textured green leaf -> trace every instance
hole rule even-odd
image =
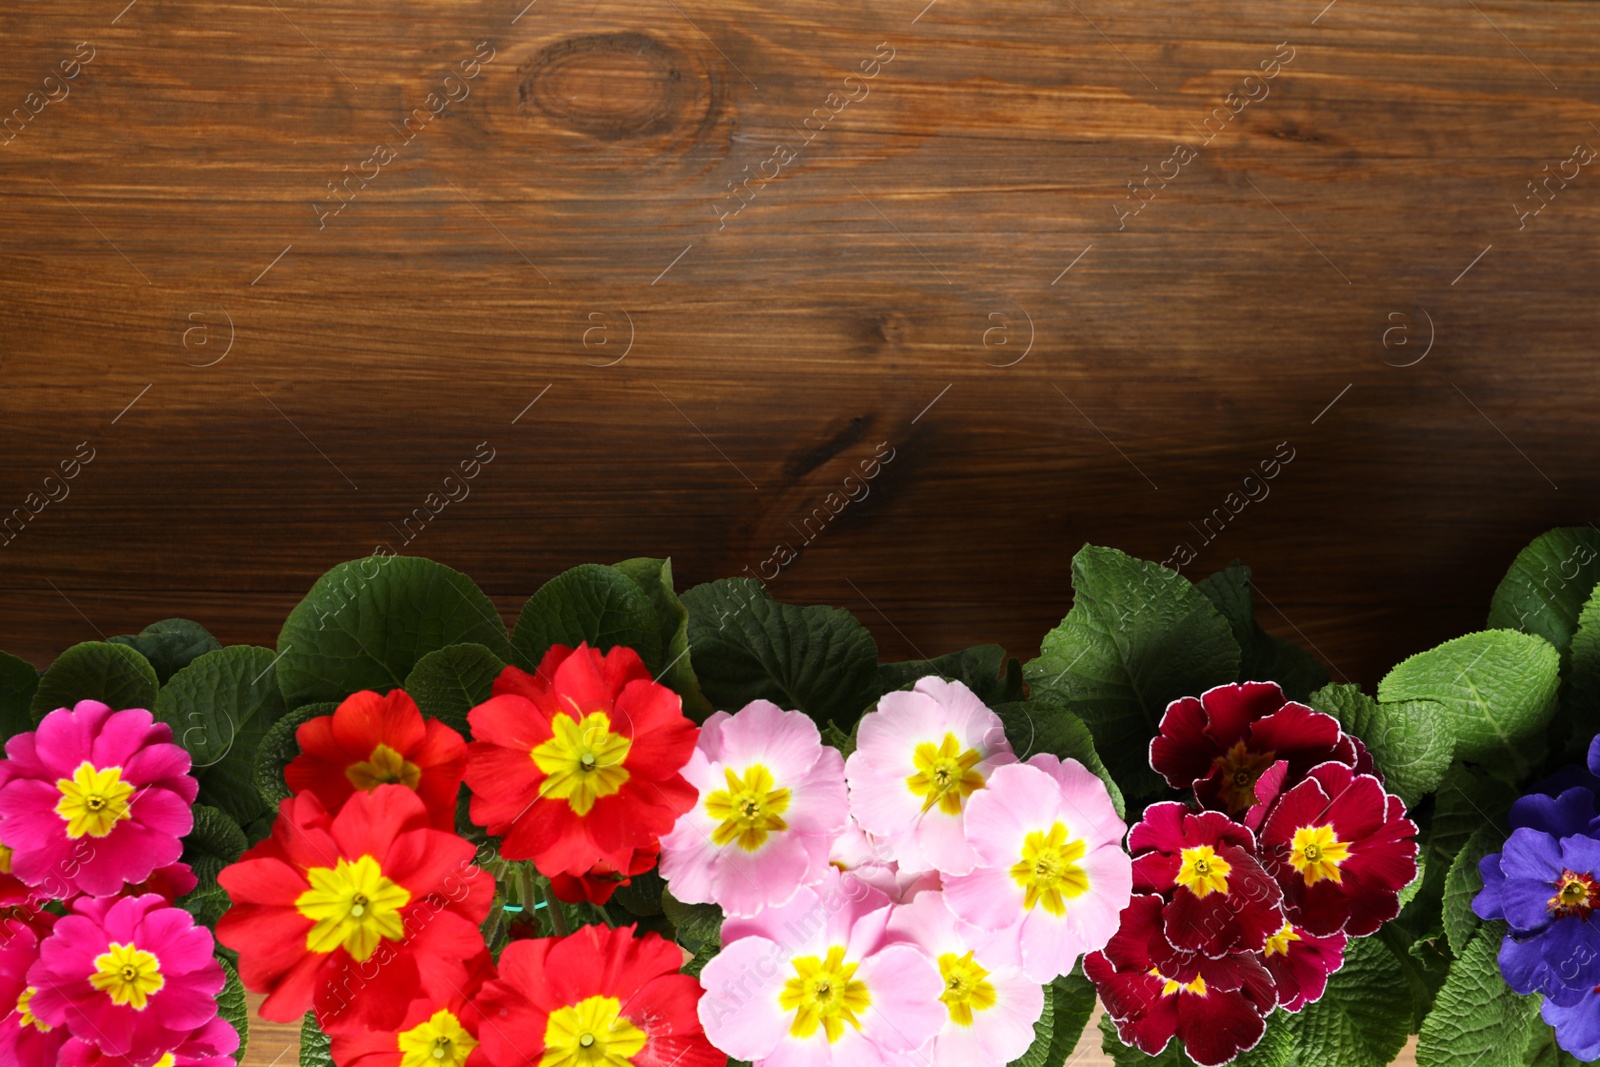
[[[164,686],[173,675],[199,657],[222,648],[222,644],[200,624],[186,619],[174,618],[157,622],[145,627],[138,635],[119,635],[108,638],[108,642],[128,645],[143,655],[155,670],[160,683]]]
[[[237,1062],[242,1062],[247,1050],[249,1038],[249,1010],[243,985],[233,964],[225,958],[220,961],[225,977],[225,987],[216,999],[219,1015],[236,1030],[241,1041],[234,1057]]]
[[[1600,587],[1598,585],[1580,613],[1578,627],[1571,641],[1567,675],[1563,695],[1564,710],[1568,719],[1578,726],[1579,741],[1586,743],[1595,722],[1600,720]]]
[[[183,861],[191,867],[198,880],[196,893],[215,888],[217,876],[224,867],[238,860],[247,847],[246,837],[236,822],[223,811],[198,803],[193,809],[194,827],[183,841]]]
[[[653,674],[662,668],[661,632],[652,603],[638,583],[614,568],[596,564],[582,564],[552,578],[530,597],[519,616],[513,634],[513,662],[525,671],[534,672],[545,653],[556,644],[574,647],[583,642],[603,651],[619,645],[634,649]]]
[[[1193,1061],[1184,1053],[1178,1040],[1174,1037],[1156,1056],[1149,1056],[1138,1049],[1123,1043],[1110,1016],[1102,1013],[1099,1022],[1102,1038],[1102,1051],[1119,1067],[1195,1067]]]
[[[1084,975],[1080,966],[1071,973],[1056,979],[1050,986],[1053,1014],[1052,1041],[1045,1060],[1047,1067],[1062,1067],[1077,1047],[1097,1004],[1097,993],[1094,986]]]
[[[856,748],[856,740],[853,734],[841,728],[837,723],[828,722],[821,725],[820,732],[823,743],[836,748],[844,758],[848,759],[854,752]]]
[[[1388,790],[1401,797],[1409,808],[1437,788],[1452,760],[1454,741],[1452,733],[1445,727],[1440,706],[1430,701],[1411,701],[1394,704],[1381,704],[1362,693],[1358,685],[1329,684],[1310,695],[1308,705],[1338,719],[1343,729],[1364,741]]]
[[[1126,792],[1139,799],[1161,794],[1164,785],[1148,765],[1148,746],[1170,701],[1238,679],[1241,653],[1228,622],[1205,595],[1175,571],[1115,550],[1086,545],[1073,559],[1074,604],[1062,623],[1043,637],[1041,655],[1023,668],[1034,699],[1044,698],[1074,713],[1089,726],[1102,759]]]
[[[463,643],[430,652],[421,658],[406,679],[404,689],[411,696],[425,716],[438,719],[465,736],[470,736],[468,713],[473,707],[489,699],[494,682],[506,664],[488,648],[480,644]]]
[[[660,681],[680,694],[685,714],[700,723],[714,711],[702,691],[689,654],[688,611],[675,591],[670,559],[638,557],[618,562],[614,567],[635,582],[648,597],[659,622],[661,655],[665,662],[660,669]]]
[[[1411,1019],[1411,996],[1403,970],[1392,952],[1374,937],[1350,941],[1342,968],[1331,977],[1323,998],[1308,1006],[1285,1023],[1296,1043],[1302,1062],[1320,1067],[1382,1067],[1390,1063],[1408,1039]]]
[[[1480,826],[1501,828],[1517,791],[1508,784],[1477,769],[1457,764],[1446,774],[1432,800],[1432,809],[1419,823],[1421,886],[1395,922],[1408,940],[1415,941],[1442,935],[1441,911],[1445,878],[1453,860]]]
[[[617,887],[612,899],[632,915],[642,917],[663,915],[662,895],[667,885],[655,867],[641,874],[632,876],[628,884]]]
[[[284,713],[284,703],[273,672],[276,657],[270,649],[239,644],[204,654],[176,673],[158,695],[153,711],[156,719],[171,726],[175,740],[190,752],[200,786],[200,802],[223,808],[241,825],[251,822],[268,808],[255,787],[253,773],[256,750],[267,731]]]
[[[1264,1034],[1255,1047],[1237,1057],[1233,1062],[1235,1067],[1286,1067],[1295,1057],[1298,1050],[1297,1039],[1290,1029],[1294,1016],[1282,1010],[1276,1010],[1267,1016]]]
[[[1537,1025],[1538,997],[1517,994],[1505,983],[1498,966],[1497,951],[1505,929],[1504,922],[1487,923],[1451,964],[1449,976],[1421,1030],[1417,1048],[1417,1067],[1460,1067],[1466,1063],[1479,1067],[1521,1067],[1532,1030]]]
[[[1485,856],[1500,849],[1507,832],[1498,826],[1484,825],[1475,830],[1451,862],[1444,881],[1442,910],[1444,931],[1452,951],[1458,956],[1462,954],[1468,941],[1482,924],[1471,908],[1472,899],[1484,888],[1478,862]]]
[[[869,632],[847,611],[833,607],[783,605],[771,599],[758,583],[745,577],[704,583],[683,593],[683,601],[688,610],[691,657],[706,698],[718,709],[736,711],[754,699],[767,699],[786,709],[801,710],[820,723],[831,720],[848,730],[878,697],[877,647]]]
[[[314,1012],[308,1012],[303,1019],[300,1038],[300,1067],[335,1067],[331,1054],[331,1043],[329,1038],[317,1025]]]
[[[1020,661],[1007,657],[1004,647],[994,644],[976,646],[930,659],[879,664],[880,690],[887,692],[907,688],[923,676],[934,675],[962,682],[988,705],[1025,699]]]
[[[155,670],[141,654],[125,645],[102,642],[84,642],[67,649],[46,671],[39,681],[31,703],[31,715],[36,725],[52,710],[72,707],[80,700],[97,700],[117,710],[132,708],[151,709],[157,696],[158,682]]]
[[[1554,1029],[1541,1021],[1536,1021],[1530,1025],[1530,1037],[1528,1046],[1524,1053],[1524,1067],[1578,1067],[1581,1063],[1598,1061],[1582,1061],[1560,1048],[1555,1039]]]
[[[1554,711],[1559,675],[1559,656],[1546,639],[1506,629],[1468,634],[1411,657],[1394,667],[1378,685],[1378,698],[1381,703],[1420,702],[1438,707],[1442,727],[1454,734],[1456,758],[1500,768],[1514,768],[1518,775],[1525,774],[1543,753],[1545,729]]]
[[[33,730],[35,722],[30,709],[33,696],[39,684],[39,674],[29,662],[0,651],[0,743],[16,734]]]
[[[266,733],[257,747],[252,774],[253,784],[264,801],[274,810],[290,795],[283,773],[284,769],[300,752],[296,734],[299,726],[313,718],[333,714],[339,706],[331,701],[300,706],[283,716]]]
[[[401,685],[423,655],[459,643],[480,643],[505,661],[511,657],[510,643],[493,602],[464,574],[421,557],[374,556],[341,564],[327,572],[288,616],[278,640],[278,679],[289,708],[312,702],[337,701],[360,690],[388,691]]]
[[[1492,629],[1511,629],[1545,638],[1564,658],[1577,626],[1580,611],[1600,580],[1600,532],[1591,527],[1556,528],[1538,537],[1520,552],[1494,593],[1486,626]]]
[[[662,910],[674,927],[678,943],[693,952],[707,945],[720,946],[721,928],[724,916],[720,908],[712,904],[686,904],[673,897],[668,889],[663,889],[661,897]]]
[[[1076,715],[1050,703],[1048,696],[1037,700],[996,704],[993,709],[1002,721],[1008,741],[1019,760],[1025,761],[1037,753],[1049,753],[1063,759],[1070,758],[1077,760],[1104,782],[1119,817],[1126,817],[1125,800],[1119,786],[1098,755],[1090,729]]]
[[[1304,701],[1310,693],[1328,684],[1330,675],[1320,661],[1296,644],[1273,636],[1260,627],[1255,618],[1251,569],[1235,560],[1225,570],[1215,573],[1196,583],[1196,588],[1209,598],[1228,621],[1242,653],[1238,680],[1276,681],[1291,699]]]

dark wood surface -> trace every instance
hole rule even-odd
[[[1069,557],[1086,540],[1165,560],[1187,543],[1194,577],[1241,557],[1255,567],[1268,628],[1312,645],[1340,677],[1371,684],[1404,655],[1483,624],[1490,591],[1518,547],[1547,526],[1595,521],[1600,175],[1574,161],[1578,144],[1600,145],[1600,9],[1580,2],[1049,3],[999,7],[956,0],[840,3],[344,0],[64,0],[0,8],[0,117],[22,108],[0,139],[0,517],[41,500],[47,474],[91,448],[94,459],[0,547],[0,646],[43,663],[69,644],[179,614],[203,621],[225,641],[273,644],[278,623],[321,571],[381,544],[438,558],[475,576],[510,617],[542,580],[576,562],[670,553],[682,584],[761,570],[781,542],[802,550],[771,582],[776,596],[855,609],[891,658],[997,640],[1025,657],[1069,606]],[[397,529],[485,440],[494,460],[410,541]],[[806,522],[864,461],[894,455],[836,516]],[[1239,480],[1292,449],[1271,482]],[[1125,183],[1153,175],[1142,211]]]

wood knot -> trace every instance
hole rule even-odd
[[[542,48],[521,68],[518,89],[519,110],[537,127],[559,126],[568,132],[612,144],[649,142],[695,132],[706,121],[711,108],[711,76],[695,57],[649,35],[637,33],[608,33],[567,38]]]

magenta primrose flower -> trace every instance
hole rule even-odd
[[[195,926],[192,915],[153,894],[121,898],[77,898],[72,913],[60,919],[27,974],[27,982],[34,990],[29,1007],[38,1020],[53,1028],[64,1028],[113,1057],[160,1055],[179,1047],[218,1014],[215,999],[226,983],[209,929]]]
[[[106,1054],[92,1043],[75,1037],[61,1048],[59,1067],[235,1067],[234,1051],[239,1047],[239,1035],[232,1025],[220,1017],[215,1017],[208,1023],[192,1032],[180,1045],[166,1053],[122,1056]]]
[[[96,701],[79,701],[74,708],[51,711],[36,730],[15,735],[6,742],[6,771],[0,778],[0,838],[10,850],[9,865],[14,877],[61,900],[80,892],[105,897],[122,891],[125,882],[142,883],[158,869],[178,862],[182,838],[191,831],[198,783],[189,773],[191,762],[187,751],[172,742],[172,730],[143,709],[114,710]]]
[[[27,971],[38,960],[41,938],[49,933],[47,926],[43,933],[34,925],[18,922],[8,924],[0,941],[0,1010],[7,1013],[0,1021],[0,1062],[10,1067],[56,1067],[59,1051],[69,1035],[65,1029],[47,1026],[32,1013],[32,999],[37,990],[27,983]]]

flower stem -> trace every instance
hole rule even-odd
[[[544,894],[554,934],[559,937],[569,936],[570,929],[566,916],[548,881],[541,878]],[[533,871],[531,865],[523,868],[522,875],[524,891],[529,900],[533,900]]]

